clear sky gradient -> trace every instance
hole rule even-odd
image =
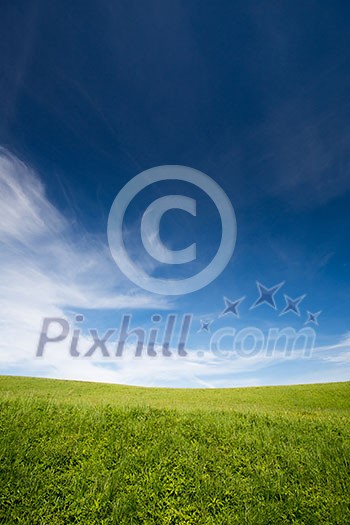
[[[348,380],[350,370],[350,217],[350,3],[343,1],[176,1],[44,1],[4,0],[1,5],[0,36],[0,373],[159,386],[222,387]],[[219,184],[231,201],[237,218],[237,242],[232,258],[223,273],[205,288],[183,296],[156,295],[141,289],[126,278],[113,261],[107,242],[107,220],[113,201],[125,184],[140,172],[161,165],[183,165],[202,171]],[[220,221],[216,207],[202,190],[186,182],[163,182],[143,190],[132,202],[125,215],[124,241],[136,264],[154,276],[182,278],[197,273],[211,261],[220,243]],[[168,211],[161,220],[160,235],[165,245],[176,251],[196,242],[197,258],[192,264],[161,266],[146,253],[139,234],[142,213],[153,200],[168,194],[186,195],[197,201],[196,218],[183,211]],[[251,326],[266,336],[270,329],[311,327],[317,336],[311,356],[305,357],[298,348],[287,357],[278,347],[270,356],[258,351],[250,357],[237,353],[228,334],[222,339],[223,355],[214,354],[209,341],[219,329],[240,331]],[[157,327],[156,356],[134,357],[134,340],[130,338],[123,358],[114,357],[123,314],[132,315],[132,328],[141,327],[148,334]],[[63,342],[48,344],[42,358],[35,357],[44,317],[68,319],[71,333]],[[91,345],[90,328],[102,335],[109,329],[116,329],[108,342],[109,358],[98,348],[90,359],[83,354]],[[193,314],[186,357],[175,355],[181,320],[184,314]],[[159,356],[167,315],[177,315],[169,358]],[[260,284],[269,289],[283,282],[270,305],[267,300],[252,308],[261,296]],[[68,354],[73,330],[80,330],[79,358]],[[151,321],[154,314],[162,316],[160,321]],[[321,312],[312,322],[309,315]]]

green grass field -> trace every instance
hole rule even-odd
[[[0,376],[0,522],[7,525],[122,524],[306,524],[350,524],[350,382],[317,385],[213,390],[150,389],[101,384]]]

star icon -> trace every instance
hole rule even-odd
[[[204,332],[210,333],[210,326],[212,322],[213,321],[207,320],[201,320],[201,327],[198,331],[197,333]]]
[[[283,315],[289,312],[293,312],[294,313],[298,316],[300,317],[300,314],[299,305],[301,302],[306,296],[306,294],[303,295],[295,299],[290,298],[288,295],[284,294],[285,302],[286,300],[286,305],[282,311],[281,311],[280,315]]]
[[[252,309],[265,303],[267,304],[276,310],[277,309],[274,296],[285,283],[285,281],[282,282],[270,288],[267,288],[257,281],[256,283],[260,294],[260,296],[256,301],[251,307],[251,309]]]
[[[239,299],[235,301],[230,300],[225,297],[223,298],[225,303],[225,309],[220,315],[220,317],[224,316],[231,313],[232,314],[239,318],[238,306],[242,303],[245,298],[245,296],[244,296]]]
[[[309,311],[307,311],[308,318],[304,324],[307,324],[312,323],[318,326],[318,318],[321,313],[321,311],[315,312],[317,313],[312,313]]]

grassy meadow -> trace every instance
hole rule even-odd
[[[102,384],[1,376],[0,381],[0,523],[8,525],[123,524],[173,525],[178,524],[293,524],[316,525],[350,524],[350,383],[211,390],[185,390],[144,388]]]

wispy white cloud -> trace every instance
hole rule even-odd
[[[119,271],[110,256],[108,248],[99,237],[87,233],[73,225],[51,204],[45,193],[45,189],[38,176],[23,163],[3,149],[0,149],[0,192],[2,196],[2,205],[0,209],[0,240],[2,247],[0,263],[2,268],[1,287],[19,303],[21,297],[31,297],[32,301],[42,301],[63,306],[79,306],[83,308],[122,308],[128,305],[143,308],[167,308],[167,303],[164,299],[138,292],[130,288],[130,284]],[[12,299],[8,294],[7,299]]]
[[[25,246],[30,247],[33,239],[41,239],[51,232],[57,234],[67,227],[66,221],[46,198],[44,188],[37,176],[22,162],[13,156],[3,148],[0,148],[0,185],[2,200],[2,205],[0,209],[0,241],[13,244],[16,240]]]
[[[29,373],[57,378],[149,386],[203,388],[213,388],[278,384],[285,384],[336,381],[344,381],[349,379],[349,353],[344,345],[339,343],[336,347],[317,347],[310,358],[304,358],[304,351],[294,351],[287,358],[283,351],[277,351],[268,357],[263,351],[249,358],[232,353],[223,358],[207,350],[200,352],[190,350],[186,357],[177,356],[176,348],[171,349],[173,355],[169,358],[161,356],[161,347],[156,347],[159,356],[153,358],[146,355],[146,351],[141,357],[135,357],[135,346],[131,343],[127,344],[122,357],[115,357],[115,342],[106,344],[110,357],[102,358],[99,349],[91,358],[85,358],[84,354],[91,345],[91,340],[86,336],[81,336],[79,343],[80,358],[73,358],[68,354],[69,344],[65,341],[48,345],[43,358],[18,362],[13,373]],[[280,373],[276,375],[277,366],[298,366],[299,372],[290,373],[287,377]]]
[[[111,258],[107,247],[99,237],[89,234],[68,220],[47,198],[44,185],[36,174],[25,164],[1,147],[0,152],[0,193],[1,197],[0,218],[0,311],[1,344],[0,357],[3,370],[32,357],[44,317],[53,316],[64,317],[68,308],[100,309],[149,308],[165,309],[170,305],[164,298],[149,295],[136,290],[122,275]]]
[[[343,352],[335,356],[326,356],[324,359],[329,362],[333,363],[346,364],[350,364],[350,351],[346,352]]]

